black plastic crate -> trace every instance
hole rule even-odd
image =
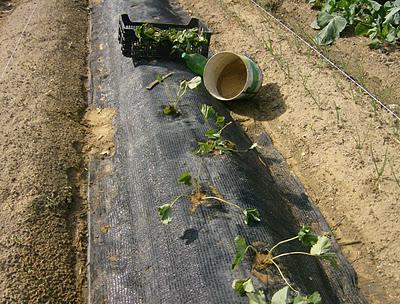
[[[119,21],[118,39],[121,46],[122,54],[127,57],[131,57],[135,66],[136,64],[142,60],[149,60],[165,58],[169,58],[176,59],[180,58],[179,52],[172,52],[172,44],[168,41],[163,41],[162,43],[156,44],[146,41],[139,41],[135,34],[135,28],[144,24],[162,29],[174,29],[178,31],[182,31],[186,29],[190,29],[197,28],[204,36],[207,39],[208,43],[199,47],[191,51],[194,53],[199,53],[208,58],[209,45],[211,36],[211,32],[203,22],[196,18],[192,18],[189,23],[185,25],[183,24],[158,23],[150,22],[132,22],[127,14],[121,14]]]

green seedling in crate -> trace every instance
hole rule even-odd
[[[190,54],[199,47],[208,45],[208,40],[198,28],[186,29],[179,31],[173,28],[169,29],[161,29],[157,27],[148,24],[144,24],[135,28],[135,35],[139,40],[139,42],[146,41],[151,42],[157,44],[164,42],[168,42],[172,44],[172,52],[178,51],[181,53],[185,52]]]

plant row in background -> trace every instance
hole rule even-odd
[[[350,28],[354,30],[356,34],[369,37],[371,47],[379,47],[386,44],[394,44],[400,42],[400,0],[391,1],[357,0],[307,0],[312,7],[321,10],[311,26],[320,31],[314,40],[318,45],[328,45],[335,41],[346,28]]]
[[[250,245],[243,236],[236,236],[235,241],[236,254],[230,267],[233,272],[246,257],[252,260],[251,274],[264,272],[270,267],[276,267],[286,286],[274,293],[270,301],[268,301],[263,289],[255,290],[251,276],[233,281],[231,286],[239,296],[247,296],[249,304],[322,304],[320,293],[315,292],[310,295],[304,295],[292,286],[281,270],[278,260],[285,256],[300,255],[323,259],[335,263],[335,255],[331,250],[331,243],[329,238],[325,236],[315,236],[310,227],[303,227],[296,236],[279,242],[267,250],[267,244],[255,239]],[[182,172],[176,181],[185,186],[185,190],[170,201],[158,207],[157,211],[162,223],[168,225],[173,219],[173,209],[179,204],[186,203],[190,205],[191,213],[195,213],[198,208],[218,205],[235,211],[240,214],[245,225],[256,224],[261,221],[260,212],[255,208],[243,208],[239,205],[223,197],[215,186],[210,182],[201,180],[201,174],[203,165],[203,157],[208,156],[212,157],[227,153],[244,153],[257,148],[256,143],[244,150],[239,150],[234,142],[224,138],[223,131],[230,126],[233,122],[226,122],[225,117],[221,115],[211,106],[202,103],[200,111],[205,123],[208,127],[203,140],[197,141],[197,147],[192,153],[200,158],[197,173],[195,177],[189,172]],[[168,98],[168,104],[163,106],[163,114],[177,119],[181,113],[179,105],[188,88],[193,91],[201,84],[201,77],[195,77],[190,80],[182,80],[175,94],[171,94],[171,89],[165,82],[165,78],[158,74],[156,81],[164,85]],[[275,250],[282,244],[295,241],[309,248],[309,251],[292,251],[275,254]]]

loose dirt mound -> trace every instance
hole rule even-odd
[[[115,109],[109,108],[105,108],[101,109],[97,108],[90,108],[85,115],[84,120],[90,130],[88,133],[86,145],[84,149],[85,154],[91,157],[102,157],[113,156],[115,151],[115,146],[113,142],[113,119],[115,115]]]
[[[86,129],[80,124],[86,105],[84,83],[86,76],[86,43],[87,17],[85,1],[52,0],[48,1],[24,1],[0,21],[0,76],[12,54],[13,59],[0,82],[0,103],[3,110],[0,115],[0,167],[2,173],[0,179],[0,303],[80,303],[85,271],[85,207],[80,194],[80,184],[85,176],[81,151]],[[29,16],[34,10],[35,12],[15,54],[12,53]],[[1,1],[0,11],[7,5],[8,1]]]

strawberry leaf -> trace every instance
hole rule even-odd
[[[314,234],[311,227],[304,227],[302,228],[301,228],[298,234],[299,239],[302,243],[308,247],[311,247],[317,243],[318,239],[319,238],[315,235]]]
[[[189,186],[192,185],[191,178],[192,178],[190,173],[188,172],[184,172],[179,176],[178,181],[179,182],[181,183]]]
[[[289,302],[289,287],[287,286],[285,287],[284,287],[278,291],[273,295],[271,300],[271,304],[288,304]]]
[[[236,254],[234,259],[231,265],[231,269],[233,270],[237,269],[236,268],[241,262],[245,256],[248,249],[249,248],[246,241],[243,237],[237,236],[235,239]]]
[[[300,295],[296,296],[293,300],[293,304],[322,304],[322,300],[320,295],[319,292],[314,292],[314,293],[308,296],[302,296]]]
[[[256,292],[247,293],[248,298],[249,300],[249,304],[269,304],[266,302],[266,298],[263,291],[261,290],[259,290]]]
[[[172,211],[171,204],[165,204],[159,207],[158,208],[158,212],[160,217],[163,224],[169,224],[172,220]]]
[[[250,277],[245,279],[237,279],[233,281],[232,286],[232,287],[239,296],[243,296],[247,293],[255,292],[255,290]]]

